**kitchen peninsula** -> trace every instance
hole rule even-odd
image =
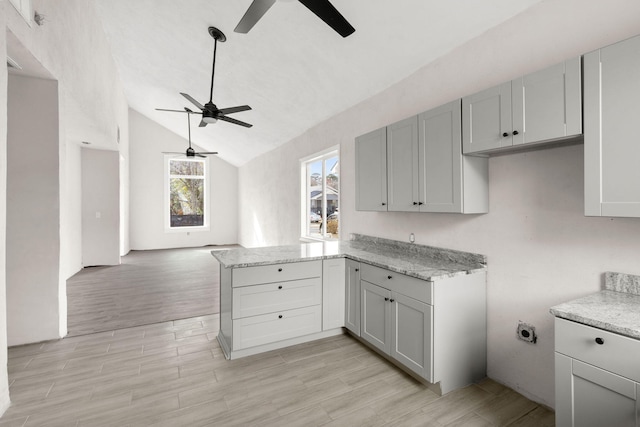
[[[486,371],[486,258],[482,255],[355,234],[350,241],[318,242],[294,245],[248,249],[243,248],[211,252],[220,263],[220,331],[218,339],[226,357],[232,359],[344,333],[344,329],[411,374],[438,386],[435,390],[444,393],[484,378]]]

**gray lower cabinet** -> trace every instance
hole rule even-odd
[[[227,358],[241,357],[341,333],[344,325],[345,294],[344,289],[345,268],[344,259],[328,259],[311,261],[220,269],[220,329],[218,340]]]
[[[362,340],[406,369],[438,387],[442,394],[482,379],[486,374],[486,275],[482,273],[463,275],[432,281],[426,281],[360,262],[360,336]]]
[[[555,376],[556,398],[556,426],[595,427],[607,426],[634,427],[640,426],[640,368],[637,360],[640,353],[640,341],[563,319],[555,318]]]
[[[362,294],[362,330],[361,337],[379,350],[389,355],[395,360],[432,383],[432,322],[433,307],[429,305],[365,281],[363,281],[361,290]]]
[[[570,137],[580,136],[582,132],[582,112],[581,69],[580,58],[574,58],[558,64],[468,96],[464,97],[462,102],[463,154],[487,153]]]
[[[360,263],[346,258],[345,263],[346,272],[345,273],[345,319],[344,324],[347,329],[357,336],[360,336],[360,308],[361,304],[360,299]]]
[[[584,55],[584,130],[585,216],[640,217],[640,148],[636,135],[640,108],[637,101],[640,97],[640,35],[600,49]]]

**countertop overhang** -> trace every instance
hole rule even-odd
[[[557,317],[573,321],[640,340],[640,277],[626,274],[607,272],[605,276],[605,289],[599,292],[554,306],[550,310],[551,314]]]
[[[304,243],[294,245],[252,248],[240,248],[221,251],[212,251],[212,255],[217,259],[223,268],[238,268],[255,266],[336,258],[346,258],[370,264],[403,274],[425,280],[433,280],[485,271],[486,267],[486,257],[482,255],[448,249],[408,243],[361,235],[354,235],[353,240]]]

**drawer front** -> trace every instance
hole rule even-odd
[[[290,310],[269,314],[233,320],[233,350],[238,350],[298,337],[321,331],[322,321],[322,313],[321,306],[318,305],[294,310]]]
[[[232,278],[232,287],[237,287],[251,285],[294,280],[316,277],[321,277],[322,273],[322,260],[310,261],[246,267],[233,269]]]
[[[378,267],[366,264],[362,264],[361,269],[361,279],[385,288],[428,304],[432,304],[432,282],[419,279],[394,272]]]
[[[322,282],[320,278],[307,279],[239,287],[233,289],[232,313],[234,319],[265,314],[280,311],[316,305],[320,304],[322,300]]]
[[[614,373],[640,383],[640,363],[638,363],[640,352],[640,341],[638,340],[560,318],[555,318],[555,351]],[[596,342],[597,337],[601,340],[602,344]]]

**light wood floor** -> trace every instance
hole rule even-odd
[[[225,360],[216,339],[219,327],[219,315],[208,313],[218,307],[217,264],[206,247],[198,250],[146,251],[129,255],[122,266],[87,269],[69,280],[69,328],[73,335],[60,340],[10,348],[8,366],[12,405],[0,420],[1,426],[223,426],[554,426],[554,414],[494,381],[488,380],[439,397],[347,334],[232,361]],[[183,284],[215,280],[215,290],[197,285],[190,296]],[[183,318],[199,304],[206,315]]]
[[[68,315],[68,336],[73,336],[199,316],[218,313],[219,307],[219,289],[218,272],[219,264],[211,254],[212,249],[220,250],[223,246],[210,247],[140,251],[132,251],[122,258],[122,264],[118,266],[92,267],[83,269],[67,281]]]
[[[1,426],[239,426],[554,426],[553,413],[539,406],[513,391],[490,380],[439,397],[391,365],[353,338],[344,335],[232,361],[225,360],[215,338],[218,332],[219,315],[213,315],[67,338],[56,341],[10,348],[8,365],[12,405],[0,420]]]

